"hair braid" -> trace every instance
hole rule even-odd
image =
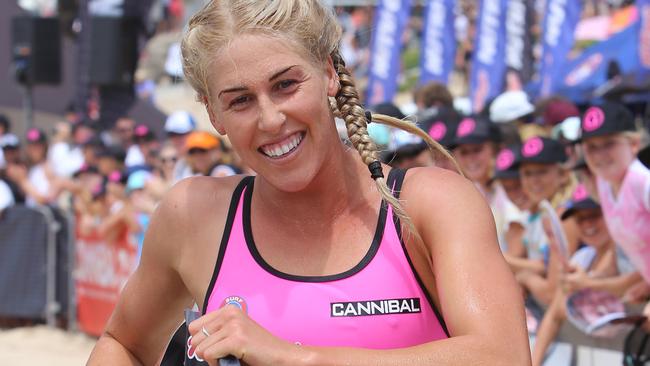
[[[339,78],[341,87],[336,96],[336,106],[345,123],[350,140],[359,153],[365,165],[369,165],[375,162],[380,162],[378,149],[374,142],[370,137],[367,130],[367,121],[364,108],[361,105],[356,87],[351,75],[347,69],[338,49],[335,49],[331,55],[334,66]],[[378,190],[383,199],[392,207],[393,212],[408,229],[407,232],[413,235],[417,241],[421,242],[421,237],[400,203],[392,193],[392,189],[388,187],[385,178],[381,177],[374,178]]]

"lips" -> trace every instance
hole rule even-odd
[[[304,132],[298,132],[291,135],[276,143],[268,144],[260,146],[258,150],[263,154],[270,158],[277,159],[284,157],[288,155],[298,147],[301,143],[305,136]]]

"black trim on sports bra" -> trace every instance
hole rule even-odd
[[[414,266],[402,237],[401,224],[399,218],[395,214],[393,217],[394,225],[405,256],[414,275],[420,287],[427,299],[447,337],[451,337],[443,317],[435,304],[431,295],[424,284]],[[399,199],[403,182],[406,174],[406,170],[394,168],[390,172],[387,181],[389,188],[392,188],[393,194],[395,198]]]
[[[251,205],[254,180],[251,180],[244,195],[243,220],[243,226],[245,239],[250,252],[255,261],[267,272],[277,277],[288,280],[298,282],[309,282],[313,283],[335,281],[350,277],[364,269],[372,260],[378,251],[383,236],[387,213],[387,204],[382,200],[380,211],[376,228],[372,243],[366,254],[359,263],[352,268],[341,273],[331,275],[319,276],[305,276],[289,274],[276,269],[266,262],[257,249],[252,233],[251,216]]]
[[[243,190],[254,177],[246,176],[237,185],[232,195],[229,207],[228,214],[224,229],[216,262],[213,272],[212,277],[206,292],[202,308],[202,314],[206,313],[209,298],[212,292],[221,267],[229,240],[231,231],[239,202]]]

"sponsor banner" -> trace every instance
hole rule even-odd
[[[74,275],[76,287],[78,322],[80,329],[90,335],[100,336],[117,302],[121,290],[136,266],[137,248],[134,241],[128,235],[120,235],[120,239],[110,243],[95,234],[81,236],[78,232],[76,240],[75,249],[76,261]]]
[[[607,67],[612,62],[616,62],[622,73],[627,74],[639,69],[639,31],[640,21],[625,30],[614,35],[610,39],[598,43],[588,48],[579,56],[568,62],[558,75],[557,81],[554,85],[557,94],[561,94],[577,103],[587,102],[593,98],[593,90],[607,82]]]
[[[422,84],[431,81],[435,81],[445,84],[448,82],[449,76],[454,66],[456,48],[456,44],[454,22],[455,17],[454,12],[455,0],[429,0],[426,4],[424,11],[423,44],[422,43],[420,65],[421,69],[420,82]]]
[[[470,91],[473,110],[478,112],[484,108],[486,101],[500,94],[503,89],[505,70],[506,16],[508,0],[481,0],[480,10],[477,22],[476,35],[470,80]]]
[[[507,69],[506,84],[506,89],[511,90],[521,90],[531,79],[533,72],[533,46],[531,30],[534,22],[535,13],[533,0],[509,0],[507,5],[506,26],[506,44],[505,57]]]
[[[636,2],[639,14],[640,27],[639,34],[639,53],[640,65],[643,71],[647,73],[650,72],[650,0],[637,0]]]
[[[376,7],[371,45],[371,59],[369,67],[367,94],[367,104],[372,105],[392,100],[397,90],[397,80],[400,73],[400,66],[401,39],[411,8],[411,0],[379,0]]]
[[[544,14],[546,14],[543,23],[543,34],[542,43],[543,47],[541,60],[540,71],[541,88],[540,93],[542,97],[547,96],[554,92],[556,80],[562,71],[567,60],[567,56],[574,43],[574,35],[576,27],[580,19],[582,8],[582,0],[548,0],[546,6]]]

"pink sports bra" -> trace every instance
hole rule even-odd
[[[382,204],[373,241],[366,255],[355,267],[342,273],[325,276],[299,276],[281,272],[269,265],[257,250],[256,241],[264,238],[252,238],[251,201],[254,184],[254,177],[246,177],[239,184],[233,194],[217,260],[204,302],[203,313],[213,311],[227,304],[238,306],[248,313],[250,317],[273,334],[288,341],[311,346],[341,346],[379,349],[402,348],[449,337],[444,321],[414,269],[401,237],[398,223],[386,201]],[[389,175],[388,182],[398,194],[405,172],[394,168]]]

